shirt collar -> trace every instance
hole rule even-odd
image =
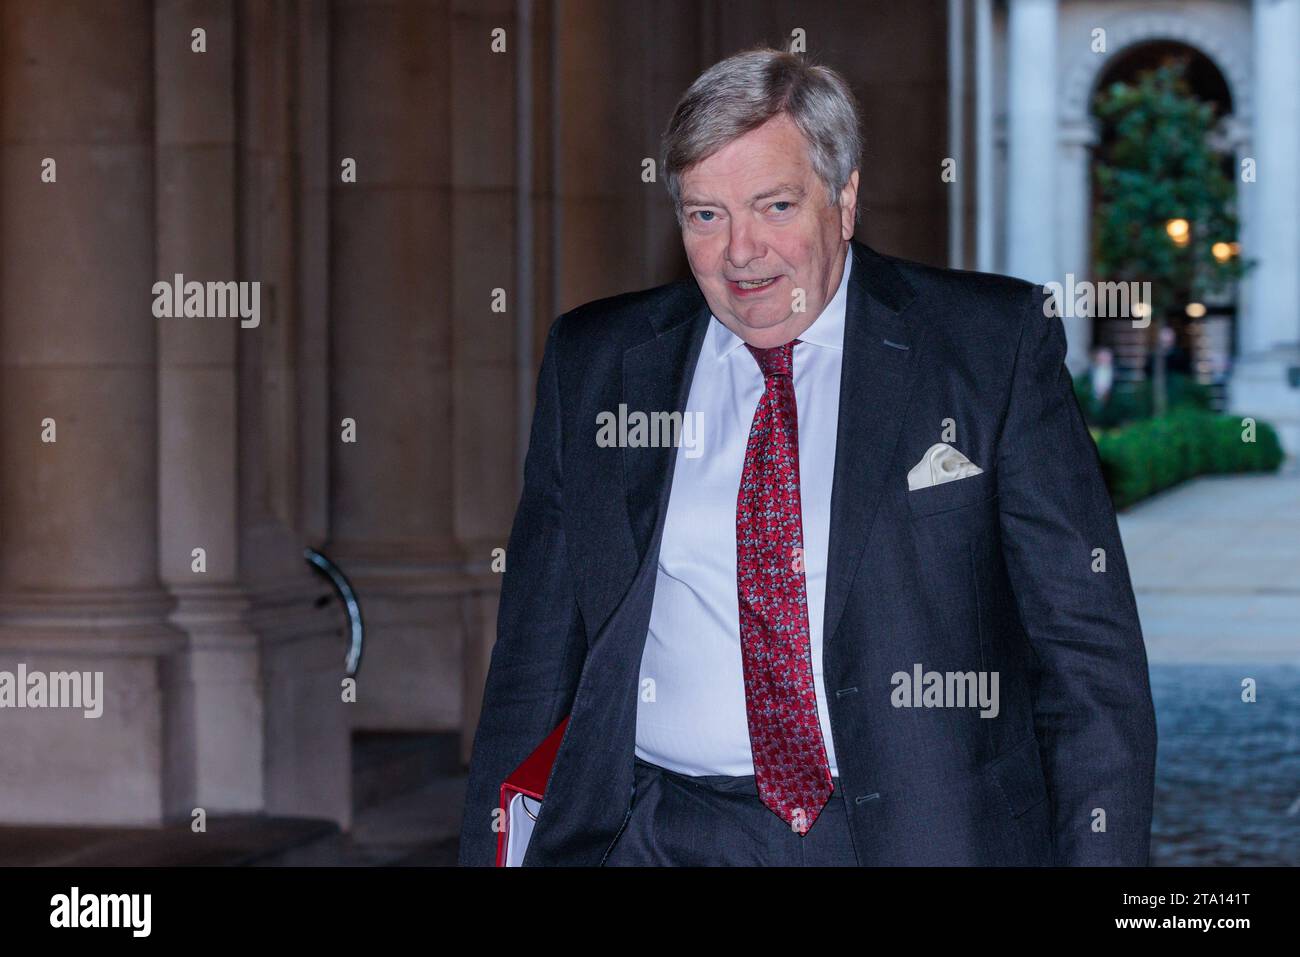
[[[847,286],[852,264],[852,244],[849,244],[839,285],[834,295],[817,318],[799,337],[800,341],[826,348],[842,350],[846,317],[847,295]],[[744,344],[743,340],[712,315],[708,331],[715,357],[722,360]]]

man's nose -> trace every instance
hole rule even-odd
[[[730,230],[727,251],[727,259],[735,269],[743,269],[753,260],[761,257],[764,253],[761,243],[750,224],[733,219]]]

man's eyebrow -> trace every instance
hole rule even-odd
[[[751,202],[757,201],[763,199],[776,195],[784,193],[788,193],[798,198],[802,198],[805,194],[804,188],[798,184],[786,183],[781,183],[770,189],[757,194],[751,198]]]
[[[801,185],[790,183],[781,183],[751,197],[751,203],[783,193],[788,193],[798,198],[803,198],[806,192]],[[722,206],[722,203],[703,198],[685,197],[681,201],[681,206]]]

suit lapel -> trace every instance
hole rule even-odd
[[[864,244],[853,241],[853,265],[848,285],[829,541],[827,594],[824,615],[824,641],[831,641],[839,623],[885,483],[911,391],[919,353],[916,331],[901,315],[916,294],[892,264]],[[622,400],[629,412],[684,411],[698,358],[711,313],[697,286],[692,283],[665,309],[650,319],[655,336],[624,351]],[[626,504],[642,570],[660,534],[671,489],[676,449],[669,447],[625,447],[621,450],[626,488]]]
[[[838,627],[886,481],[905,481],[905,476],[888,476],[918,364],[919,336],[916,328],[902,316],[915,294],[895,267],[869,247],[855,240],[853,266],[848,287],[831,511],[823,643],[830,643]]]
[[[628,413],[684,412],[694,371],[711,313],[698,287],[692,283],[668,308],[650,318],[656,336],[624,351],[622,400]],[[627,510],[638,553],[639,565],[643,565],[652,541],[659,534],[669,495],[676,449],[671,447],[627,447],[622,448]]]

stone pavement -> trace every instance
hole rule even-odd
[[[1119,516],[1120,531],[1129,563],[1150,663],[1300,663],[1300,469],[1292,458],[1279,473],[1204,476],[1182,484],[1135,505]]]

